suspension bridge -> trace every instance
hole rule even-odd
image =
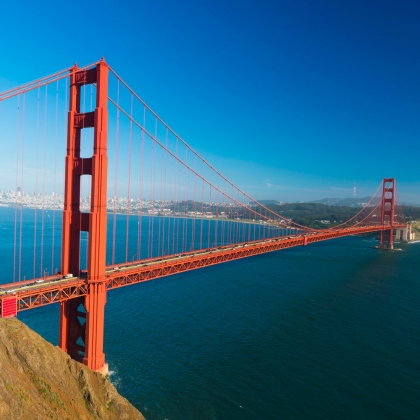
[[[18,312],[56,303],[60,304],[59,346],[73,358],[102,373],[108,372],[103,349],[105,303],[109,290],[187,271],[283,249],[346,236],[378,232],[380,248],[393,248],[394,236],[403,238],[407,229],[394,178],[384,178],[368,203],[349,220],[329,228],[319,230],[303,226],[278,214],[255,200],[231,182],[195,151],[153,111],[105,61],[101,60],[83,68],[74,66],[7,91],[0,93],[0,136],[4,173],[2,182],[10,186],[3,193],[4,204],[10,211],[10,236],[1,239],[13,241],[13,253],[9,256],[10,267],[4,267],[0,289],[0,312],[2,317],[16,316]]]

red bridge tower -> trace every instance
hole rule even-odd
[[[393,228],[394,224],[395,195],[396,185],[395,178],[384,178],[383,183],[383,187],[381,209],[381,222],[382,226],[389,225],[390,229],[388,230],[382,230],[380,233],[380,240],[379,247],[382,248],[393,249]]]
[[[60,329],[59,346],[73,358],[80,361],[92,369],[106,374],[107,368],[103,351],[104,323],[104,310],[106,301],[105,278],[106,256],[106,226],[107,222],[106,205],[107,175],[107,140],[108,118],[107,104],[108,98],[108,67],[103,59],[95,68],[87,70],[79,70],[76,64],[72,70],[70,77],[70,105],[68,119],[67,154],[65,164],[65,187],[63,221],[61,273],[65,275],[70,273],[76,276],[80,276],[80,231],[88,232],[88,246],[87,279],[88,293],[87,297],[81,297],[61,302],[60,315]],[[80,113],[81,91],[82,86],[96,83],[96,109],[92,112]],[[91,175],[91,207],[89,213],[82,213],[80,209],[80,189],[82,175]],[[89,158],[81,158],[81,129],[94,127],[94,144],[93,156]]]

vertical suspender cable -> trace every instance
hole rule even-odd
[[[141,254],[142,244],[142,223],[143,219],[142,215],[143,209],[143,195],[144,169],[144,132],[145,131],[141,130],[140,149],[140,174],[139,207],[138,230],[138,259],[142,258]],[[145,117],[145,107],[144,109],[144,119]]]
[[[171,215],[171,204],[172,182],[172,161],[169,157],[167,150],[165,156],[165,161],[164,184],[164,198],[165,208],[168,209],[167,214],[167,227],[166,231],[167,237],[167,241],[165,242],[166,246],[166,252],[169,256],[170,252],[170,241]],[[169,164],[169,193],[167,203],[166,200],[167,177],[166,175],[167,167]],[[168,131],[166,127],[166,147],[168,150]],[[165,231],[164,232],[164,238],[165,236]],[[165,224],[163,228],[165,229]]]
[[[179,164],[178,160],[175,160],[174,164],[175,176],[175,198],[176,218],[175,220],[176,226],[174,226],[173,253],[179,253],[179,227],[180,219],[179,221],[180,203],[180,176],[181,178]],[[178,140],[176,137],[176,144],[175,148],[176,152],[176,157],[178,157]]]
[[[41,277],[45,274],[44,269],[44,244],[45,240],[44,236],[45,218],[45,193],[46,171],[46,156],[47,122],[47,117],[48,95],[48,85],[45,85],[45,97],[44,120],[44,153],[43,172],[43,176],[42,199],[42,220],[41,233],[42,231],[41,238],[41,253],[40,264],[41,262],[40,271],[40,275]]]
[[[114,177],[114,194],[113,205],[114,203],[113,210],[113,226],[112,249],[112,263],[114,266],[115,262],[116,244],[116,217],[117,207],[118,185],[118,153],[119,131],[119,124],[120,112],[119,108],[120,86],[120,82],[118,78],[117,83],[117,96],[116,119],[116,145],[115,154]]]
[[[163,243],[163,255],[165,255],[165,253],[170,254],[169,249],[169,237],[170,217],[170,213],[169,213],[165,210],[169,207],[170,209],[170,207],[166,201],[166,193],[167,183],[166,185],[167,180],[166,173],[168,162],[168,156],[167,149],[166,151],[165,149],[164,154],[164,171],[163,190],[163,194],[164,212],[166,215],[163,220],[163,237],[162,235]],[[165,250],[166,241],[165,237],[165,224],[167,220],[168,227],[166,230],[167,230],[168,238],[167,250]],[[168,131],[166,127],[166,150],[168,147]]]
[[[16,140],[16,181],[14,199],[14,263],[13,278],[13,282],[15,282],[17,277],[16,274],[16,268],[17,236],[17,206],[18,184],[18,179],[19,157],[19,137],[20,115],[20,95],[18,95],[17,100],[18,101],[17,108],[17,117]]]
[[[130,118],[129,139],[129,143],[128,166],[128,186],[127,197],[126,220],[126,263],[128,260],[128,249],[129,229],[129,222],[131,206],[130,184],[131,182],[131,166],[132,144],[132,133],[133,101],[134,98],[132,93],[131,95]]]
[[[25,131],[25,119],[26,97],[26,93],[24,93],[23,96],[22,122],[22,141],[21,164],[21,182],[20,205],[20,222],[19,255],[19,269],[18,280],[21,280],[22,253],[22,225],[23,205],[24,183],[24,153]]]
[[[231,201],[230,206],[230,214],[229,233],[229,242],[230,244],[233,243],[234,225],[234,221],[233,223],[234,217],[233,213],[234,213],[233,207],[233,203]],[[233,196],[234,194],[233,187],[231,187],[231,191],[230,195]]]
[[[153,258],[153,251],[154,239],[153,235],[154,231],[154,205],[155,207],[154,198],[154,187],[155,189],[154,180],[155,158],[155,150],[156,144],[151,137],[151,148],[150,171],[150,208],[151,210],[149,220],[149,235],[148,239],[149,243],[149,258]]]
[[[69,104],[68,99],[69,79],[68,75],[64,80],[65,86],[65,97],[63,109],[63,151],[65,151],[67,146],[67,126],[66,124],[67,120],[68,108]]]
[[[210,171],[210,177],[209,196],[209,206],[208,211],[211,212],[212,212],[212,171]],[[208,236],[207,247],[210,248],[211,238],[211,225],[210,218],[208,218],[208,223],[207,234]]]
[[[36,275],[36,261],[37,239],[37,222],[38,200],[38,169],[39,147],[39,141],[40,119],[40,88],[38,88],[37,109],[37,115],[36,138],[36,157],[35,180],[35,200],[34,223],[34,244],[33,267],[33,279]]]
[[[55,224],[56,202],[56,171],[57,167],[56,163],[58,136],[58,100],[59,86],[57,80],[56,85],[56,110],[55,127],[54,150],[54,176],[53,195],[54,193],[53,202],[53,213],[52,218],[53,216],[52,225],[52,253],[51,260],[52,258],[51,267],[51,273],[54,274],[54,259],[55,237]]]
[[[255,213],[253,216],[253,228],[254,226],[253,233],[253,239],[255,242],[256,238],[256,228],[257,218],[256,220],[257,215]]]
[[[148,258],[151,258],[151,236],[152,229],[153,205],[153,183],[152,185],[153,177],[153,149],[154,143],[152,139],[151,140],[151,144],[149,164],[150,168],[149,189],[149,204],[148,231]]]
[[[159,219],[161,220],[160,225],[161,254],[159,255],[164,256],[166,252],[166,238],[165,234],[166,230],[166,218],[167,214],[166,209],[167,208],[165,199],[166,193],[165,175],[166,171],[165,169],[166,161],[166,152],[165,148],[161,148],[161,156],[160,163],[161,167],[160,184],[160,214]]]
[[[203,180],[201,181],[202,187],[201,208],[200,228],[200,249],[204,248],[203,247],[202,245],[203,233],[203,226],[204,208],[204,182]],[[204,166],[202,163],[202,175],[204,178]]]
[[[184,169],[184,207],[183,228],[182,249],[184,253],[186,250],[186,225],[188,221],[187,219],[188,215],[188,191],[187,176],[187,172],[185,167]],[[188,166],[188,149],[186,149],[186,163]]]
[[[193,215],[194,219],[191,219],[192,227],[192,231],[191,238],[192,236],[191,246],[191,250],[195,250],[195,231],[197,214],[196,203],[196,184],[197,178],[195,174],[195,173],[193,175],[193,200],[192,204],[193,208],[192,207]],[[196,173],[196,157],[194,154],[193,160],[194,168],[194,173],[195,171]]]
[[[216,196],[215,209],[215,225],[214,242],[214,246],[218,246],[219,244],[218,234],[219,220],[219,202],[218,204],[219,196],[220,182],[220,178],[216,173],[217,179],[217,188],[215,192]]]
[[[224,192],[222,196],[223,201],[222,203],[223,213],[221,230],[222,230],[221,234],[222,246],[226,245],[225,244],[225,240],[226,220],[227,213],[226,198],[225,192],[226,194],[226,181],[222,181],[224,182]]]
[[[220,201],[219,212],[220,210],[220,226],[219,224],[220,230],[219,236],[220,238],[220,245],[224,246],[224,224],[225,218],[224,220],[225,212],[225,204],[224,199],[225,197],[223,193],[223,185],[224,181],[222,179],[222,185],[221,194],[219,195],[219,199],[224,201]]]
[[[172,246],[172,253],[171,251],[171,237],[173,238],[174,231],[175,225],[175,209],[174,192],[173,183],[175,184],[173,175],[174,173],[174,168],[173,161],[169,156],[170,164],[170,176],[169,183],[170,187],[169,196],[169,207],[170,211],[168,227],[168,238],[167,242],[168,254],[174,254]]]
[[[142,130],[141,135],[141,146],[140,150],[141,156],[141,172],[140,193],[140,203],[141,207],[140,209],[143,214],[143,198],[144,176],[144,134],[145,136],[144,130]],[[139,258],[142,258],[141,252],[143,239],[142,234],[143,216],[141,216],[141,219],[139,225],[139,243],[140,241],[139,250]],[[145,127],[146,117],[146,107],[144,107],[144,125]]]
[[[248,210],[248,243],[251,239],[251,216],[252,218],[249,206],[249,201],[247,206]]]
[[[158,236],[157,234],[158,241],[157,239],[158,245],[157,256],[160,256],[163,248],[163,242],[161,242],[161,222],[162,216],[161,218],[162,200],[162,158],[163,150],[161,147],[159,150],[158,148],[160,158],[159,161],[160,172],[159,185],[159,204],[157,216],[158,226]]]
[[[155,239],[154,235],[155,215],[155,191],[156,169],[156,151],[157,145],[155,141],[154,140],[152,141],[153,145],[153,170],[152,179],[153,177],[152,186],[153,184],[152,193],[152,207],[153,211],[152,222],[151,243],[151,256],[153,257],[155,254],[154,249]],[[157,139],[157,134],[158,120],[155,116],[155,126],[154,139]]]
[[[174,191],[175,189],[174,197],[174,211],[175,215],[173,231],[173,240],[172,253],[175,254],[179,252],[178,247],[179,222],[179,215],[175,214],[179,212],[179,188],[177,183],[179,178],[177,175],[178,173],[178,162],[179,161],[175,160],[174,165]],[[175,145],[175,149],[176,157],[178,157],[178,139],[176,136]],[[176,249],[175,246],[175,237],[176,239]]]
[[[239,242],[240,225],[239,223],[235,223],[235,232],[236,230],[235,241],[236,243]],[[240,210],[241,210],[240,205],[236,205],[237,211],[235,211],[235,216],[239,216]],[[239,193],[237,189],[237,200],[239,203]],[[238,217],[235,217],[235,219],[238,219]],[[233,194],[232,195],[233,197]]]

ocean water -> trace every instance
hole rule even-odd
[[[105,331],[105,353],[111,372],[110,378],[119,391],[143,413],[147,420],[228,419],[414,419],[420,417],[420,280],[418,265],[420,260],[420,244],[401,244],[402,251],[380,251],[369,248],[377,242],[372,238],[350,237],[271,253],[190,272],[112,291],[107,296]],[[59,305],[19,313],[19,318],[55,345],[58,337]],[[2,239],[0,258],[1,265],[11,264],[6,250],[14,245]],[[0,235],[5,238],[7,227],[3,217],[0,222]]]

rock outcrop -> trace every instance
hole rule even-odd
[[[71,359],[65,352],[49,343],[16,318],[0,319],[0,419],[40,419],[86,420],[95,419],[134,419],[145,420],[140,412],[125,399],[121,396],[107,378],[98,373],[92,371],[85,366]]]

